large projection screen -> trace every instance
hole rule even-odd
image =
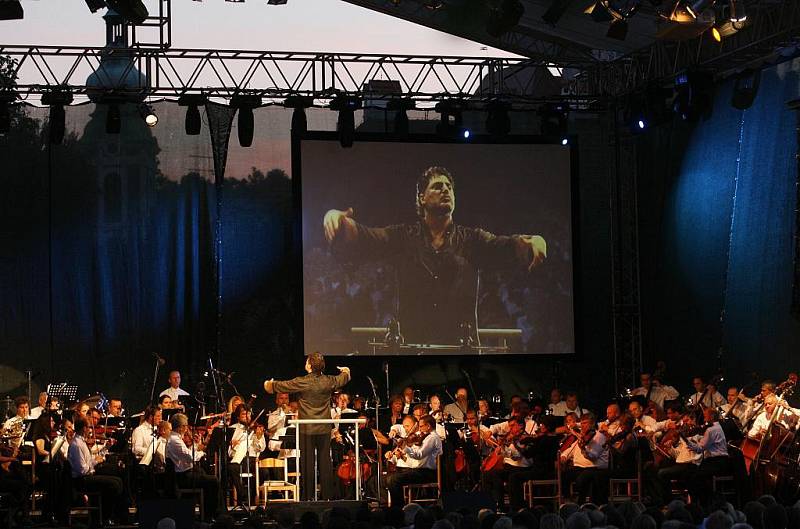
[[[293,179],[300,194],[302,229],[303,322],[305,352],[319,351],[332,355],[570,354],[576,352],[574,310],[575,178],[575,147],[546,142],[534,137],[513,137],[499,144],[480,137],[467,142],[444,142],[432,136],[414,136],[404,141],[387,141],[376,136],[358,136],[352,148],[341,148],[335,133],[311,132],[295,139]],[[535,266],[530,266],[542,242],[546,242],[546,259]]]

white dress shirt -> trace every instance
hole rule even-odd
[[[429,434],[424,439],[421,446],[409,446],[404,449],[406,454],[409,458],[420,461],[419,468],[423,468],[436,470],[437,466],[437,457],[442,454],[442,441],[438,435]]]
[[[70,444],[68,450],[68,460],[70,464],[72,477],[76,478],[94,474],[94,469],[96,462],[83,437],[79,435],[75,435],[74,439]]]
[[[636,421],[634,426],[641,426],[642,429],[649,433],[655,432],[660,430],[659,424],[665,424],[665,420],[660,423],[650,416],[644,414],[641,418]]]
[[[551,411],[551,414],[555,416],[562,417],[566,415],[566,403],[563,399],[556,404],[550,403],[548,406]]]
[[[250,432],[249,434],[250,444],[247,455],[250,457],[258,457],[265,448],[267,444],[265,435],[262,435],[260,439],[256,437],[255,432]],[[234,430],[228,450],[228,456],[232,457],[236,449],[232,445],[246,442],[247,433],[246,431],[246,427],[240,423],[237,423],[233,428]]]
[[[170,387],[160,392],[159,397],[167,395],[174,401],[180,400],[180,396],[189,396],[190,394],[184,390],[179,387],[177,388]]]
[[[490,426],[489,429],[493,435],[498,436],[503,436],[509,433],[510,429],[508,421],[503,421],[505,422],[496,423]],[[524,433],[528,435],[533,435],[537,431],[538,427],[537,423],[531,419],[526,419],[525,424],[525,428]]]
[[[671,454],[674,458],[676,463],[691,463],[697,465],[699,465],[702,459],[702,454],[692,451],[683,439],[679,439],[678,444],[670,449]],[[696,443],[702,438],[699,436],[695,436],[689,439]]]
[[[762,410],[756,417],[747,435],[751,438],[756,438],[763,434],[769,426],[771,415],[767,414],[766,410]],[[789,428],[793,426],[800,414],[800,410],[793,408],[782,408],[776,413],[775,422],[785,427]]]
[[[147,452],[149,447],[150,447],[157,429],[146,420],[134,429],[131,436],[132,450],[133,454],[140,460]]]
[[[44,410],[45,409],[41,406],[36,406],[30,410],[30,412],[27,418],[29,420],[35,420],[39,418]]]
[[[649,400],[655,403],[659,410],[659,411],[663,411],[665,400],[676,400],[679,396],[679,392],[674,387],[667,385],[660,385],[658,386],[651,386]],[[643,396],[647,397],[648,390],[643,387],[639,387],[634,389],[631,394],[635,396]]]
[[[726,403],[726,399],[716,390],[713,394],[709,392],[695,392],[690,398],[690,405],[697,405],[702,399],[702,405],[707,408],[712,407],[717,408]]]
[[[174,464],[176,473],[180,473],[188,471],[192,469],[194,464],[192,457],[192,452],[185,444],[181,435],[173,431],[170,435],[165,451],[166,455]],[[195,451],[195,459],[199,459],[198,455],[202,458],[203,452],[199,451]]]
[[[403,458],[399,458],[395,455],[389,460],[397,465],[398,468],[419,468],[422,461],[408,457]],[[400,424],[390,426],[390,438],[399,439],[403,439],[407,437],[406,431],[401,424]]]

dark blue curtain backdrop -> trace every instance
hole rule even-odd
[[[722,368],[732,383],[741,385],[753,371],[764,377],[785,378],[788,369],[795,369],[800,326],[790,313],[792,279],[796,173],[795,115],[785,104],[800,95],[800,61],[796,60],[765,70],[755,104],[744,112],[731,107],[732,82],[725,83],[716,92],[712,117],[691,128],[682,122],[658,129],[641,139],[639,154],[640,223],[644,357],[652,365],[656,359],[667,359],[675,383],[682,383],[693,372],[711,374]]]

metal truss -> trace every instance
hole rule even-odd
[[[611,201],[612,285],[612,320],[615,369],[615,391],[619,393],[637,386],[637,379],[642,369],[640,293],[638,223],[638,204],[636,150],[635,138],[624,133],[616,122],[616,110],[608,114],[609,125],[612,131],[614,159],[611,175]]]
[[[328,100],[341,92],[379,100],[381,94],[368,94],[368,82],[375,80],[393,80],[399,82],[403,97],[422,102],[435,102],[447,97],[474,98],[500,98],[519,103],[539,101],[535,94],[537,69],[541,71],[548,62],[525,59],[321,53],[275,52],[234,50],[126,48],[0,45],[0,53],[15,60],[14,70],[19,80],[14,88],[22,96],[36,96],[60,88],[68,88],[77,96],[106,91],[138,92],[153,97],[177,97],[185,93],[201,93],[211,98],[229,98],[235,94],[247,93],[278,101],[292,95],[306,96],[318,100]],[[102,90],[87,85],[86,79],[93,74],[102,81]],[[141,85],[132,87],[123,80],[139,79],[135,70],[142,72]]]
[[[795,47],[800,41],[800,3],[796,0],[778,0],[769,3],[764,2],[750,9],[748,20],[752,21],[748,26],[719,43],[715,42],[708,31],[689,41],[657,41],[648,47],[592,69],[585,70],[574,78],[569,89],[573,93],[587,93],[617,96],[633,92],[651,83],[671,81],[675,75],[688,69],[701,69],[711,71],[718,77],[724,77],[736,71],[749,67],[760,67],[766,62],[777,59],[777,50]]]

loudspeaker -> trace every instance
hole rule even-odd
[[[481,491],[477,492],[451,491],[453,492],[444,492],[442,498],[442,506],[445,512],[451,512],[463,507],[468,508],[476,512],[481,509],[486,508],[494,510],[497,506],[489,493]]]
[[[155,499],[151,500],[143,500],[139,502],[137,508],[138,520],[140,529],[154,529],[159,520],[166,517],[172,518],[176,524],[176,529],[193,529],[194,507],[194,501],[191,499]]]

